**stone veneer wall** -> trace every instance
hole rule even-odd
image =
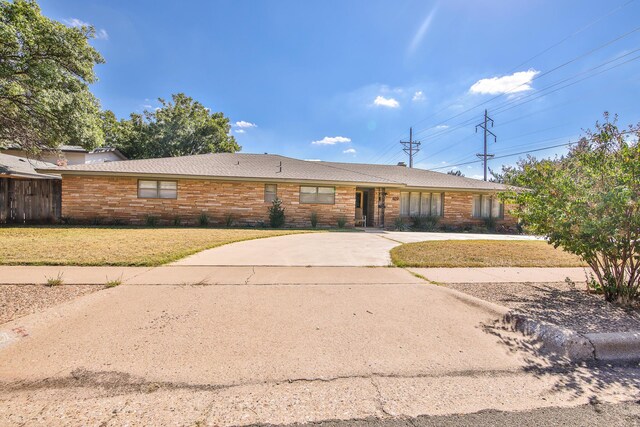
[[[455,227],[470,226],[484,226],[484,219],[472,218],[473,200],[473,196],[478,193],[468,192],[444,192],[444,214],[438,225],[442,225]],[[395,219],[399,217],[400,213],[400,190],[387,190],[385,216],[385,228],[393,228]],[[517,219],[510,214],[510,206],[505,204],[504,219],[496,221],[496,225],[514,228],[517,223]]]
[[[178,180],[177,199],[144,199],[137,196],[137,177],[78,176],[64,175],[62,182],[62,216],[81,221],[93,221],[97,219],[106,222],[117,220],[132,224],[144,224],[148,216],[157,216],[162,224],[171,224],[176,217],[180,218],[182,224],[197,224],[198,218],[203,212],[207,214],[212,225],[224,225],[226,216],[231,213],[237,225],[254,225],[260,221],[268,222],[268,207],[272,204],[264,202],[264,182],[225,182],[219,181],[182,179]],[[339,217],[347,218],[346,226],[353,227],[355,214],[355,187],[343,186],[336,186],[335,204],[299,204],[299,184],[289,184],[277,183],[277,195],[283,202],[286,218],[286,226],[297,227],[309,227],[311,212],[318,212],[318,226],[335,227]],[[146,179],[159,179],[150,177]]]

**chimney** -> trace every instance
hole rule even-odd
[[[398,166],[405,167],[407,166],[405,162],[401,161],[402,162],[398,162],[397,165]]]

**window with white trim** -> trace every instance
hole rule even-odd
[[[300,195],[299,199],[301,204],[335,204],[335,187],[306,186],[300,186]]]
[[[275,184],[265,184],[264,189],[264,201],[270,203],[272,203],[277,197],[277,185]]]
[[[400,216],[443,216],[443,201],[444,193],[418,192],[400,192]]]
[[[475,218],[489,218],[504,219],[504,205],[495,195],[473,195],[473,201],[472,216]]]
[[[177,181],[169,181],[147,180],[138,180],[138,198],[154,198],[173,199],[177,198]]]

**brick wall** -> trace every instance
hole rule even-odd
[[[438,224],[455,227],[460,227],[468,225],[482,227],[484,226],[484,219],[472,218],[473,200],[474,193],[468,192],[444,192],[444,215]],[[400,190],[387,190],[385,216],[385,228],[393,228],[395,219],[399,217],[400,213]],[[507,227],[515,227],[517,220],[510,213],[510,206],[506,205],[504,213],[504,219],[496,221],[497,226],[503,225]]]
[[[238,225],[254,225],[260,220],[268,224],[268,211],[269,203],[264,202],[264,183],[256,182],[224,182],[205,180],[178,180],[178,188],[177,199],[138,199],[137,194],[137,178],[71,176],[66,174],[63,178],[62,191],[62,216],[82,221],[91,221],[98,219],[105,222],[117,220],[133,224],[144,224],[148,215],[159,217],[161,224],[171,224],[176,217],[180,217],[182,224],[196,224],[201,213],[206,213],[212,225],[224,225],[226,215],[231,214]],[[299,184],[286,184],[278,183],[277,188],[277,195],[283,202],[286,218],[286,226],[297,227],[309,227],[311,212],[318,212],[318,226],[335,227],[340,216],[346,218],[348,227],[354,227],[355,207],[355,187],[336,187],[335,205],[317,204],[299,204]]]

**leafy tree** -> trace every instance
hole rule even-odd
[[[514,180],[514,184],[528,189],[520,192],[511,191],[506,197],[517,203],[516,214],[532,232],[547,236],[549,242],[581,257],[593,269],[595,276],[590,285],[602,290],[607,301],[615,301],[625,305],[635,304],[639,296],[640,270],[640,142],[640,124],[622,132],[616,125],[617,118],[609,122],[609,116],[605,112],[605,123],[596,123],[596,131],[589,131],[567,155],[555,161],[548,160],[527,164]]]
[[[464,177],[464,174],[459,170],[451,170],[446,173],[449,175]]]
[[[489,171],[491,175],[490,181],[499,183],[517,185],[519,175],[529,168],[539,162],[534,156],[528,155],[523,160],[522,158],[517,161],[516,166],[506,165],[502,165],[502,172],[497,172],[489,168]],[[555,160],[543,160],[546,161],[557,161]]]
[[[219,152],[235,152],[241,148],[236,142],[234,137],[229,134],[231,126],[228,118],[219,112],[212,113],[200,103],[182,93],[172,95],[172,101],[158,99],[162,106],[154,111],[144,111],[143,115],[131,114],[129,120],[117,120],[111,111],[103,113],[103,129],[107,143],[117,146],[124,154],[133,159],[142,158],[168,157]]]
[[[72,28],[43,16],[37,2],[30,0],[0,1],[0,146],[12,144],[33,152],[46,147],[54,148],[61,144],[79,144],[89,148],[101,144],[103,139],[101,127],[99,102],[89,91],[88,85],[96,80],[93,68],[95,64],[104,63],[103,57],[87,42],[96,35],[92,26]]]

